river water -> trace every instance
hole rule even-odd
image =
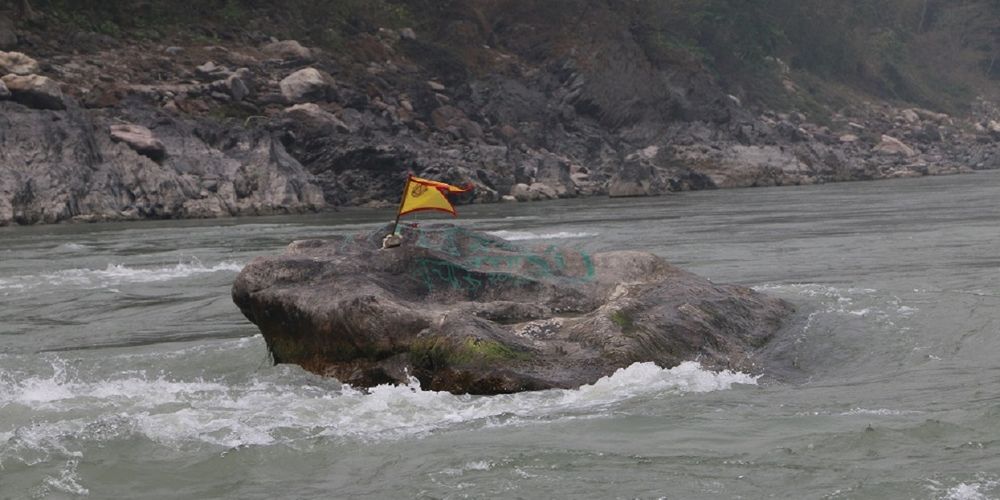
[[[793,302],[799,311],[760,357],[764,375],[706,371],[692,361],[668,370],[640,363],[585,388],[489,397],[456,396],[408,387],[379,387],[366,394],[288,366],[270,366],[262,338],[231,302],[230,285],[241,267],[255,256],[277,252],[290,241],[364,230],[393,217],[389,211],[349,210],[320,216],[0,228],[0,499],[15,498],[458,498],[1000,498],[1000,172],[894,181],[688,193],[658,198],[622,200],[594,199],[462,207],[457,223],[527,243],[558,243],[589,251],[645,248],[714,281],[742,283]]]

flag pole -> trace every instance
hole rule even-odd
[[[406,181],[404,184],[404,189],[402,194],[394,224],[392,231],[390,235],[396,234],[396,232],[401,214],[402,209],[407,195],[407,191],[410,181],[412,177],[412,173],[409,173]]]
[[[408,188],[412,177],[412,173],[410,173],[406,180],[394,224],[391,232],[383,238],[382,248],[384,249],[401,246],[401,237],[396,234],[401,214],[408,192]]]

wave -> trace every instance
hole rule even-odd
[[[238,446],[307,443],[316,438],[380,441],[414,436],[462,425],[498,426],[515,425],[556,418],[587,418],[606,415],[608,406],[634,398],[725,390],[736,384],[756,384],[756,377],[732,371],[712,372],[691,361],[667,370],[650,363],[637,363],[579,389],[542,391],[485,397],[422,390],[415,378],[405,385],[382,385],[365,392],[311,375],[303,381],[303,371],[290,367],[274,367],[270,374],[235,383],[220,379],[175,380],[163,375],[151,377],[141,370],[116,374],[107,379],[83,380],[57,358],[47,376],[26,376],[0,371],[0,381],[9,388],[0,393],[0,408],[19,409],[14,414],[34,415],[30,421],[9,422],[14,428],[0,429],[0,457],[15,458],[32,450],[64,456],[88,441],[105,441],[140,436],[173,448],[191,443],[233,448]]]
[[[894,328],[894,319],[905,319],[919,312],[918,308],[903,304],[900,298],[892,294],[869,288],[839,288],[827,285],[806,283],[808,284],[765,284],[752,287],[756,291],[794,297],[802,297],[818,301],[825,305],[821,312],[871,318]]]
[[[857,407],[840,413],[841,416],[896,416],[913,415],[922,413],[918,411],[908,410],[900,410],[883,408],[873,409],[863,408]]]
[[[14,276],[0,280],[0,290],[25,290],[40,287],[73,287],[86,289],[103,288],[122,284],[158,282],[179,279],[201,274],[207,274],[219,272],[239,272],[244,265],[230,261],[208,266],[194,260],[190,262],[182,262],[172,266],[158,267],[130,267],[119,264],[108,264],[105,269],[69,269],[43,274]]]
[[[87,250],[91,250],[90,246],[83,244],[75,243],[71,242],[69,243],[64,243],[57,246],[54,250],[62,252],[79,252]]]
[[[942,500],[990,500],[998,498],[994,495],[1000,494],[1000,480],[986,477],[984,474],[979,474],[977,479],[967,482],[962,482],[945,490],[943,485],[938,481],[930,480],[931,485],[928,488],[932,491],[940,491],[944,490],[944,494],[938,497]]]
[[[525,231],[518,231],[498,230],[496,231],[488,231],[487,233],[510,241],[525,240],[550,239],[561,239],[584,238],[596,236],[599,233],[585,232],[560,232],[536,233]]]

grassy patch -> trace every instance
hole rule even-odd
[[[255,0],[207,0],[199,2],[178,2],[174,0],[31,0],[32,9],[43,16],[39,22],[51,28],[62,27],[105,34],[116,38],[125,37],[143,38],[152,30],[189,36],[202,36],[223,32],[238,33],[258,29],[278,37],[298,38],[305,43],[320,46],[341,46],[344,37],[361,32],[373,32],[381,27],[397,29],[414,25],[417,21],[406,2],[387,0],[288,0],[278,3]]]
[[[619,327],[623,333],[630,333],[635,331],[636,329],[632,315],[624,310],[619,310],[610,314],[609,317],[612,323]]]
[[[494,340],[482,339],[470,336],[458,343],[444,338],[433,338],[423,339],[414,343],[411,347],[411,354],[414,364],[429,369],[438,369],[450,366],[522,360],[529,358],[529,353],[517,351],[508,346]]]
[[[457,357],[471,361],[478,360],[488,361],[511,360],[522,359],[526,357],[525,353],[516,351],[498,341],[480,339],[473,337],[468,337],[463,344]]]

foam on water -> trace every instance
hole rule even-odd
[[[209,266],[196,260],[189,262],[182,262],[172,266],[150,267],[130,267],[123,265],[110,263],[103,269],[68,269],[46,274],[13,276],[5,279],[0,279],[0,289],[25,290],[42,286],[59,287],[71,287],[85,289],[105,288],[122,284],[159,282],[185,278],[197,275],[221,272],[239,272],[244,265],[232,261],[228,261]]]
[[[876,409],[860,408],[855,408],[839,414],[843,416],[898,416],[918,414],[921,412],[909,410],[901,410],[881,408]]]
[[[579,389],[545,391],[486,397],[469,396],[422,390],[415,378],[401,386],[382,385],[365,392],[345,386],[331,386],[331,380],[308,376],[303,384],[303,373],[284,367],[239,381],[191,379],[181,380],[133,371],[91,379],[71,373],[57,360],[48,374],[25,376],[0,370],[4,389],[0,393],[0,411],[32,416],[30,420],[0,422],[0,467],[5,460],[23,461],[32,456],[74,457],[82,441],[103,441],[139,435],[173,448],[188,444],[204,444],[229,448],[250,445],[295,444],[301,440],[319,437],[341,439],[380,440],[409,437],[460,425],[518,425],[533,421],[602,415],[607,406],[635,397],[725,390],[736,384],[756,384],[756,378],[742,373],[707,371],[692,361],[664,370],[651,363],[637,363]]]
[[[805,284],[766,284],[752,287],[757,291],[796,298],[805,298],[817,301],[821,304],[820,313],[845,315],[873,320],[881,325],[896,329],[895,320],[910,318],[920,310],[910,305],[904,305],[902,299],[894,295],[885,293],[875,289],[855,287],[841,288],[820,284],[807,283]]]
[[[561,239],[584,238],[596,236],[599,233],[583,232],[564,232],[566,231],[557,232],[537,233],[525,231],[518,231],[498,230],[487,233],[510,241],[525,240],[550,239]]]
[[[92,249],[88,245],[70,242],[71,243],[65,243],[58,245],[55,249],[56,251],[65,252],[78,252]]]
[[[1000,480],[989,478],[981,473],[978,478],[974,480],[966,482],[962,482],[945,490],[939,481],[928,481],[932,484],[928,487],[931,491],[939,492],[944,490],[944,494],[936,498],[943,500],[996,500],[1000,491]]]

